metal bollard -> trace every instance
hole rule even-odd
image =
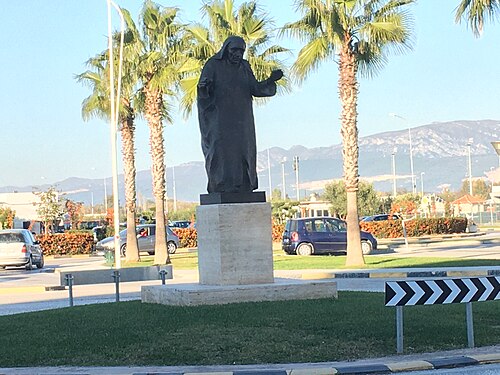
[[[115,286],[116,302],[119,302],[119,288],[120,276],[120,272],[117,270],[115,270],[111,276],[114,278],[115,282]]]
[[[163,269],[159,271],[160,277],[161,275],[162,285],[164,285],[166,284],[166,274],[169,273],[165,270]]]
[[[72,274],[66,274],[65,276],[66,284],[68,285],[69,295],[69,306],[72,307],[73,305],[73,292],[72,288],[73,284],[73,280],[74,278]]]

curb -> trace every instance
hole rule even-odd
[[[343,364],[330,367],[323,367],[292,369],[246,370],[203,372],[135,372],[130,375],[235,375],[323,375],[346,374],[356,375],[367,374],[388,374],[405,371],[431,370],[455,368],[486,364],[493,364],[500,363],[500,353],[494,353],[492,354],[482,354],[470,356],[437,357],[432,359],[368,364]]]
[[[39,293],[49,291],[59,291],[67,289],[65,286],[55,285],[51,286],[33,285],[32,286],[18,287],[0,287],[0,295],[12,294],[31,293]]]
[[[354,278],[362,279],[369,278],[375,279],[386,278],[416,278],[439,277],[471,277],[494,276],[500,276],[500,268],[495,269],[473,270],[466,269],[462,270],[432,271],[397,271],[379,272],[363,271],[355,272],[349,271],[333,272],[305,272],[301,274],[301,279],[320,279],[341,278],[339,279]]]
[[[141,367],[139,372],[129,367],[115,367],[111,368],[103,367],[68,367],[22,368],[0,368],[0,374],[28,374],[32,373],[43,374],[53,374],[57,368],[57,374],[110,374],[133,375],[324,375],[347,374],[353,375],[370,374],[391,374],[406,371],[420,371],[446,369],[461,368],[469,366],[496,364],[500,363],[500,352],[496,353],[456,356],[432,357],[420,360],[416,359],[410,359],[398,361],[390,360],[386,362],[360,363],[351,363],[345,362],[319,367],[323,364],[295,364],[298,368],[290,368],[295,365],[269,365],[269,369],[265,369],[265,365],[261,365],[257,368],[251,365],[243,365],[238,369],[231,370],[228,365],[213,366],[214,370],[205,370],[200,371],[194,366],[185,366],[190,369],[183,372],[182,367],[174,366]]]

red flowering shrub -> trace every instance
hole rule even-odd
[[[180,246],[183,247],[187,247],[192,248],[197,247],[197,232],[195,228],[172,228],[172,230],[179,238]]]
[[[447,234],[458,233],[464,233],[467,226],[467,218],[454,218],[448,217],[446,218],[423,218],[406,221],[405,224],[406,232],[408,237],[417,237],[425,235]],[[404,237],[402,222],[401,220],[386,220],[388,221],[368,222],[360,222],[360,226],[361,230],[369,232],[379,238],[393,238]]]
[[[39,241],[45,255],[65,255],[88,254],[92,253],[94,246],[94,239],[92,234],[88,232],[71,232],[67,233],[54,234],[42,235],[37,235],[36,238]]]

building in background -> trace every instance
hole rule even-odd
[[[19,229],[29,229],[37,234],[41,233],[42,227],[41,219],[37,213],[38,204],[40,203],[40,196],[31,192],[15,192],[11,193],[0,193],[0,207],[5,208],[9,208],[15,211],[14,228]]]

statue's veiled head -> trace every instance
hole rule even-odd
[[[216,57],[220,59],[224,59],[228,60],[231,64],[239,64],[243,58],[244,53],[246,48],[246,44],[244,40],[240,37],[236,36],[229,36],[225,41],[221,49],[216,56]]]

